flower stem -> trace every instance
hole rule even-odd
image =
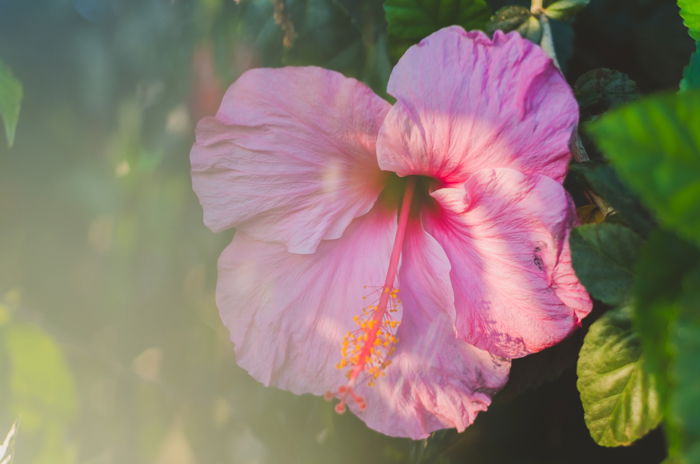
[[[548,18],[544,12],[543,3],[544,0],[531,0],[531,13],[537,17],[543,30],[542,36],[540,40],[540,46],[550,57],[557,68],[561,71],[561,66],[557,59],[552,32],[551,25]],[[575,160],[579,162],[589,161],[590,159],[582,143],[578,130],[576,130],[570,143],[571,152]]]
[[[532,0],[531,5],[531,13],[535,15],[539,15],[541,12],[543,8],[543,0]]]
[[[542,48],[551,58],[556,67],[561,70],[561,67],[557,59],[556,52],[554,45],[551,27],[549,20],[545,14],[541,13],[539,16],[539,20],[543,30],[542,37],[540,41],[540,45]]]

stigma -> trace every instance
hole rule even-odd
[[[398,342],[397,331],[400,321],[394,319],[394,314],[398,312],[401,304],[398,297],[399,289],[395,287],[399,262],[406,232],[415,185],[415,178],[408,178],[400,209],[396,234],[392,248],[384,285],[376,288],[372,294],[373,303],[362,308],[361,314],[356,315],[353,319],[357,327],[344,336],[341,347],[341,360],[336,365],[336,369],[346,369],[347,383],[334,392],[329,392],[324,395],[328,401],[336,397],[339,401],[335,407],[336,412],[341,413],[345,412],[348,401],[352,401],[360,410],[366,409],[366,402],[362,396],[357,393],[356,388],[362,382],[371,387],[381,377],[385,375],[385,370],[391,363],[391,357],[395,350]],[[369,294],[362,299],[368,299]]]

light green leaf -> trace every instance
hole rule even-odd
[[[547,6],[544,10],[545,14],[550,18],[562,20],[571,18],[590,3],[590,0],[558,0]]]
[[[651,235],[641,254],[637,271],[638,277],[635,287],[635,303],[634,323],[641,340],[647,364],[658,380],[659,391],[666,415],[665,424],[666,434],[669,445],[669,463],[696,463],[700,446],[700,371],[697,366],[700,355],[700,264],[700,249],[668,232],[658,230]]]
[[[506,6],[498,10],[489,20],[485,27],[486,32],[491,34],[497,30],[508,32],[515,30],[519,32],[522,36],[535,43],[539,44],[543,31],[539,19],[531,13],[529,9],[522,6]]]
[[[32,464],[75,464],[78,462],[77,457],[77,446],[67,440],[65,430],[62,424],[54,424],[46,427],[43,440],[42,446]]]
[[[688,274],[684,280],[677,319],[670,332],[669,341],[672,347],[673,359],[669,371],[670,384],[668,413],[670,454],[683,456],[685,462],[696,463],[700,457],[700,366],[699,362],[700,356],[700,267],[696,267],[694,271]]]
[[[685,91],[693,89],[700,89],[700,42],[697,42],[695,51],[691,56],[689,64],[685,68],[683,74],[683,78],[680,83],[679,87],[681,91]]]
[[[671,233],[663,230],[655,230],[642,249],[636,268],[636,279],[633,292],[635,303],[634,319],[635,327],[640,335],[646,359],[651,369],[662,378],[666,378],[671,354],[669,336],[679,312],[678,301],[682,288],[683,277],[700,264],[700,251],[695,246]]]
[[[680,13],[683,19],[685,24],[689,31],[689,35],[696,41],[700,41],[700,3],[696,0],[678,0],[677,2],[680,9]]]
[[[633,268],[642,244],[641,238],[628,228],[617,224],[607,223],[582,225],[573,230],[571,234],[570,242],[573,264],[577,275],[590,294],[595,298],[609,304],[622,304],[628,299],[633,283]]]
[[[588,125],[589,131],[624,181],[636,192],[662,223],[700,244],[700,143],[700,91],[694,90],[678,95],[666,95],[648,98],[609,112],[598,120]]]
[[[21,103],[23,92],[22,84],[13,75],[8,67],[0,60],[0,119],[2,119],[4,124],[6,138],[9,146],[13,146],[15,132],[20,110]]]
[[[5,343],[10,365],[9,381],[14,413],[20,418],[23,429],[34,430],[49,421],[63,421],[72,416],[76,408],[75,390],[71,374],[60,350],[53,340],[43,331],[33,326],[14,324],[7,328]]]
[[[640,341],[633,331],[629,310],[625,307],[608,312],[591,325],[580,352],[577,368],[578,379],[577,384],[584,410],[584,418],[592,438],[601,446],[617,446],[628,445],[643,436],[658,425],[662,417],[661,407],[654,377],[644,370]]]
[[[491,13],[489,8],[484,0],[385,0],[384,5],[392,57],[397,60],[408,47],[418,42],[423,38],[441,28],[452,25],[459,25],[467,29],[483,29]]]
[[[4,347],[6,352],[7,366],[0,365],[0,371],[7,374],[6,380],[9,385],[9,408],[13,417],[17,417],[20,425],[20,432],[26,441],[38,443],[31,463],[38,464],[72,464],[76,462],[75,448],[66,438],[66,428],[75,416],[77,404],[75,385],[67,364],[60,349],[48,334],[35,326],[20,324],[10,324],[4,328]]]

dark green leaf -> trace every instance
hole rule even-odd
[[[572,17],[590,3],[590,0],[560,0],[552,3],[545,8],[544,11],[547,16],[554,19],[568,19]]]
[[[632,288],[633,278],[632,271],[642,243],[641,238],[628,228],[617,224],[603,223],[583,225],[572,231],[570,241],[573,264],[577,275],[588,291],[593,297],[609,304],[621,304],[626,301]]]
[[[327,0],[287,0],[286,5],[297,35],[294,45],[284,53],[283,63],[289,65],[305,65],[314,64],[339,71],[345,75],[355,77],[370,85],[380,94],[384,92],[391,68],[386,46],[383,19],[383,11],[380,5],[368,0],[335,0],[331,2]]]
[[[700,3],[696,0],[678,0],[677,2],[680,9],[680,13],[683,18],[685,24],[689,31],[689,35],[696,41],[700,41]]]
[[[700,244],[700,133],[700,91],[687,91],[682,96],[674,95],[658,96],[639,101],[608,113],[599,120],[588,125],[589,131],[624,181],[636,192],[661,222]]]
[[[508,401],[530,390],[535,389],[560,377],[575,365],[583,340],[583,331],[577,331],[555,346],[522,358],[512,360],[511,369],[507,386],[498,394],[502,401]]]
[[[578,379],[577,384],[584,410],[584,418],[592,438],[601,446],[615,446],[628,445],[643,436],[658,425],[662,417],[661,407],[654,377],[644,370],[641,346],[638,338],[633,329],[628,308],[622,308],[610,311],[592,324],[585,338],[579,357],[577,368]]]
[[[596,68],[581,75],[575,82],[574,90],[583,118],[588,119],[592,116],[600,114],[610,109],[638,98],[639,92],[637,85],[627,74],[618,71],[605,68]]]
[[[691,56],[689,63],[684,70],[682,79],[679,86],[681,91],[684,91],[694,89],[700,89],[700,42],[697,42],[695,51]]]
[[[22,84],[15,78],[7,66],[0,60],[0,118],[4,123],[6,139],[10,147],[13,145],[15,132],[20,110],[21,103],[23,92]]]
[[[608,164],[596,162],[571,164],[571,174],[582,176],[590,188],[615,210],[616,217],[644,236],[649,232],[652,225],[652,221],[647,211],[641,204],[636,196],[629,191],[626,186],[621,183],[617,175]]]
[[[569,22],[552,19],[548,19],[549,25],[551,26],[552,38],[557,59],[562,68],[562,72],[566,72],[569,60],[573,57],[574,51],[574,30],[572,24]]]
[[[467,29],[483,29],[490,16],[490,10],[484,0],[386,0],[384,6],[389,36],[392,57],[397,60],[407,48],[438,29],[452,25],[459,25]]]
[[[285,56],[285,64],[299,65],[313,63],[340,70],[348,74],[350,70],[355,69],[362,63],[362,46],[359,32],[345,12],[337,4],[323,0],[295,0],[286,3],[288,16],[294,27],[296,38],[293,46]]]

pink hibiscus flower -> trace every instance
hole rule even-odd
[[[491,396],[506,383],[511,359],[542,350],[564,339],[590,310],[591,301],[572,270],[568,239],[575,212],[562,184],[570,157],[568,142],[577,123],[578,107],[566,82],[543,51],[515,33],[487,35],[452,27],[436,32],[408,50],[393,70],[387,89],[397,102],[392,106],[356,80],[314,66],[248,70],[229,88],[215,117],[202,119],[191,154],[193,186],[204,208],[204,223],[214,231],[236,227],[236,236],[220,257],[217,303],[235,346],[238,363],[260,382],[297,393],[330,394],[340,399],[336,409],[348,407],[370,427],[388,435],[421,438],[440,428],[464,430],[490,404]]]

